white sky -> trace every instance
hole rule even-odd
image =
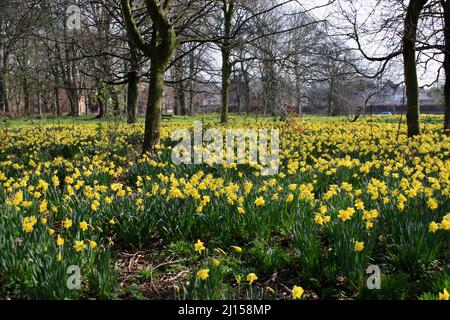
[[[426,73],[422,67],[418,66],[419,85],[422,86],[430,83],[436,79],[437,72],[440,66],[439,62],[431,62],[427,67]],[[317,8],[312,10],[311,13],[319,19],[324,19],[328,17],[333,11],[333,5]],[[311,9],[320,6],[326,5],[330,1],[326,0],[300,0],[299,2],[307,9]],[[354,0],[355,3],[360,2],[364,2],[365,6],[368,3],[373,3],[375,0]],[[444,76],[441,71],[440,81],[442,82]],[[354,43],[349,42],[350,47],[354,47]],[[397,73],[403,75],[402,70],[398,70]],[[397,79],[391,79],[395,82],[399,80],[397,76]],[[376,55],[381,54],[380,52]],[[371,52],[368,50],[369,54]],[[401,62],[401,59],[398,60]],[[362,15],[365,13],[361,13]]]

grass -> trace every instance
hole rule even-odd
[[[15,130],[1,131],[0,158],[0,298],[47,299],[281,299],[292,298],[294,285],[304,288],[303,299],[437,299],[450,282],[446,266],[450,256],[448,248],[450,215],[450,139],[441,133],[442,117],[424,116],[425,134],[413,140],[406,138],[406,127],[402,123],[397,140],[398,117],[370,116],[351,123],[344,118],[309,116],[293,118],[287,123],[271,118],[231,116],[229,124],[218,128],[281,128],[281,150],[279,175],[261,177],[259,166],[249,163],[235,166],[175,165],[171,162],[172,145],[170,137],[173,130],[192,127],[192,122],[202,120],[212,126],[218,125],[218,115],[174,117],[163,120],[162,145],[157,153],[139,157],[143,128],[143,119],[136,125],[128,126],[123,119],[93,120],[89,117],[36,120],[13,119],[6,124]],[[366,268],[374,264],[381,267],[381,290],[368,290]],[[71,265],[80,266],[82,286],[79,291],[67,288],[67,268]]]

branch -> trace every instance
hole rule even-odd
[[[121,0],[122,9],[125,23],[127,27],[128,32],[133,41],[136,45],[145,55],[150,56],[153,54],[154,50],[152,46],[148,45],[139,32],[135,21],[132,14],[131,4],[131,0]]]

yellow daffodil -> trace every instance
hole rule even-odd
[[[440,227],[439,224],[435,223],[437,222],[432,221],[429,225],[429,232],[433,233],[437,233],[436,232],[439,228]]]
[[[440,291],[439,294],[439,300],[448,300],[450,299],[450,295],[446,288],[444,288],[442,294]]]
[[[83,251],[85,247],[84,241],[80,241],[76,240],[74,245],[73,247],[77,253],[78,252]]]
[[[427,203],[428,207],[432,210],[436,210],[438,207],[438,203],[435,199],[431,198],[429,199],[428,199]]]
[[[74,222],[70,219],[66,218],[63,224],[63,227],[66,229],[70,229],[72,227],[73,223]]]
[[[242,248],[238,246],[233,246],[231,247],[235,252],[240,253],[242,252]]]
[[[292,290],[292,299],[294,300],[301,299],[303,295],[304,291],[304,289],[302,287],[294,285],[293,289]]]
[[[57,246],[61,246],[64,245],[64,239],[59,235],[58,234],[56,241]]]
[[[87,222],[83,221],[82,220],[79,224],[79,226],[82,231],[86,231],[88,229],[88,225]]]
[[[209,276],[209,271],[211,270],[207,269],[202,269],[197,272],[197,278],[203,281],[207,280]]]
[[[254,204],[258,207],[263,206],[265,205],[265,201],[263,197],[259,197],[255,200]]]
[[[249,283],[250,284],[251,284],[258,279],[258,278],[255,273],[249,273],[246,278],[246,279]]]
[[[95,249],[97,247],[97,243],[95,241],[89,240],[89,246],[91,249]]]
[[[201,253],[206,249],[203,242],[199,240],[197,240],[197,241],[194,245],[195,252]]]
[[[354,249],[356,252],[360,252],[363,251],[364,247],[364,242],[362,242],[356,241],[354,244]]]

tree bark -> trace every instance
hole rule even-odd
[[[57,117],[60,117],[61,115],[61,106],[59,96],[59,89],[56,85],[54,88],[55,107],[55,113]]]
[[[65,25],[64,26],[63,38],[65,45],[63,51],[64,55],[62,57],[62,53],[57,41],[55,44],[58,54],[58,58],[60,61],[61,69],[63,76],[63,82],[66,89],[67,95],[69,100],[70,108],[70,116],[77,117],[79,116],[79,109],[80,95],[78,91],[78,87],[79,79],[77,66],[76,62],[72,59],[75,52],[75,45],[71,42],[69,38],[68,31]]]
[[[249,77],[248,72],[244,67],[244,65],[242,61],[241,62],[241,66],[242,74],[244,82],[244,91],[243,93],[244,97],[245,111],[248,116],[250,112],[250,81]]]
[[[221,48],[222,58],[222,87],[221,94],[222,98],[221,107],[221,123],[224,124],[228,122],[229,95],[231,83],[230,79],[232,71],[232,64],[230,60],[231,50],[231,27],[232,19],[234,11],[234,5],[233,0],[222,0],[223,4],[222,8],[224,16],[224,38],[223,43]]]
[[[328,99],[327,112],[328,116],[332,116],[333,112],[332,107],[332,101],[334,86],[334,81],[332,76],[330,80],[330,85]]]
[[[183,116],[187,114],[186,105],[184,85],[183,81],[184,77],[184,59],[180,56],[175,64],[174,69],[174,79],[176,83],[173,87],[174,91],[174,114]]]
[[[263,60],[263,77],[262,77],[264,92],[263,91],[264,111],[264,116],[269,110],[271,116],[275,116],[279,113],[282,108],[279,102],[279,96],[280,94],[278,86],[278,81],[276,78],[276,72],[274,63],[274,59],[271,55]]]
[[[97,94],[97,99],[98,111],[98,115],[94,118],[97,119],[103,119],[106,113],[107,104],[106,100],[104,96],[104,87],[102,86],[98,89]]]
[[[164,81],[165,67],[160,65],[159,66],[152,62],[152,67],[150,79],[148,101],[145,124],[143,152],[147,152],[152,151],[153,147],[160,144],[160,128],[162,109],[164,85]]]
[[[448,135],[450,135],[450,1],[446,0],[441,2],[444,12],[444,37],[445,41],[444,58],[444,70],[445,74],[444,95],[445,112],[444,121],[444,132]]]
[[[128,42],[130,49],[130,70],[127,76],[128,80],[127,89],[127,124],[133,124],[137,122],[138,106],[139,92],[139,88],[140,78],[138,73],[139,65],[137,50],[136,46],[131,36],[132,35],[128,35]]]
[[[66,89],[67,95],[69,100],[70,108],[70,116],[77,117],[79,116],[79,104],[80,98],[78,93],[78,89],[71,87]]]
[[[195,77],[195,55],[192,51],[189,55],[189,85],[188,83],[189,89],[189,93],[188,97],[189,105],[188,110],[189,108],[189,113],[192,114],[196,112],[196,110],[194,110],[194,101],[195,93],[194,95],[195,85],[194,79]]]
[[[115,87],[111,85],[110,89],[109,89],[112,102],[112,105],[115,117],[119,117],[121,115],[120,104],[119,96],[117,91]]]
[[[3,76],[4,71],[4,67],[2,63],[0,66],[0,113],[5,111],[5,97],[4,90],[5,86]],[[4,57],[4,46],[3,39],[0,39],[0,62],[2,62]],[[4,33],[3,29],[4,23],[4,16],[2,13],[0,16],[0,34]]]
[[[31,115],[32,111],[30,95],[30,91],[29,84],[28,76],[25,74],[22,79],[22,87],[24,95],[24,112],[26,116],[27,116]]]
[[[8,66],[9,52],[4,48],[0,48],[0,53],[1,59],[0,61],[2,65],[0,77],[1,77],[0,82],[0,110],[4,111],[6,115],[10,113],[9,95],[8,88]]]
[[[136,71],[130,71],[128,74],[127,98],[127,124],[133,124],[137,122],[138,103],[139,93],[139,77]]]
[[[185,92],[182,83],[177,83],[174,88],[175,92],[174,96],[175,100],[175,108],[174,112],[176,110],[175,114],[179,115],[184,116],[187,114],[186,105]]]
[[[153,151],[154,147],[160,144],[160,133],[162,110],[164,87],[164,78],[166,69],[176,47],[176,35],[174,30],[170,25],[169,29],[165,30],[165,38],[163,42],[151,56],[151,71],[149,87],[149,93],[145,124],[144,141],[142,151],[144,153]]]
[[[229,55],[227,54],[222,53],[222,56],[224,60],[223,62],[222,69],[222,84],[221,97],[222,95],[221,104],[221,123],[224,124],[228,122],[229,97],[229,93],[231,84],[231,78],[230,80],[231,72],[231,64],[229,61]]]
[[[302,102],[302,87],[303,87],[301,78],[300,77],[300,71],[297,66],[295,69],[295,88],[296,92],[294,95],[296,98],[296,103],[298,116],[302,116],[303,109]]]
[[[2,74],[3,74],[3,70],[1,70],[0,75],[0,112],[5,112],[5,96],[4,91],[5,85],[4,80]],[[0,57],[1,60],[3,58],[1,57]],[[1,48],[0,50],[1,51]],[[1,56],[1,53],[0,54]]]
[[[43,119],[42,102],[42,94],[40,89],[38,92],[38,99],[37,103],[38,111],[38,117],[39,119]]]
[[[404,75],[405,79],[406,94],[407,100],[407,117],[408,137],[413,137],[420,134],[420,117],[419,94],[418,80],[416,66],[416,51],[415,49],[417,33],[417,26],[420,14],[427,1],[428,0],[411,0],[408,6],[405,21],[403,40]]]

